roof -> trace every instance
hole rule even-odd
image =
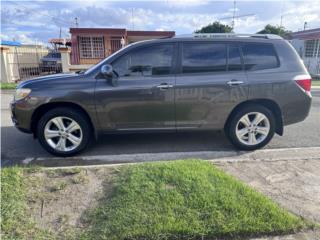
[[[13,46],[21,46],[22,44],[21,43],[16,41],[12,41],[0,40],[0,45]]]
[[[49,43],[60,44],[66,44],[71,43],[71,39],[59,38],[52,38],[54,39],[49,39],[48,43],[49,41]]]
[[[124,35],[131,36],[156,36],[171,37],[175,35],[175,31],[137,31],[129,30],[122,28],[70,28],[70,33],[73,34],[102,34],[113,35],[126,36]]]
[[[320,28],[317,28],[313,29],[305,30],[303,31],[293,32],[291,35],[293,39],[309,40],[316,39],[320,39]]]

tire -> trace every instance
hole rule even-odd
[[[255,104],[248,104],[240,109],[232,115],[230,120],[226,127],[226,134],[233,145],[237,148],[241,150],[253,150],[261,148],[268,144],[273,137],[275,132],[276,123],[274,115],[269,109],[261,105]]]
[[[40,143],[45,150],[54,155],[63,157],[67,157],[72,156],[84,150],[88,145],[90,141],[91,135],[91,126],[86,116],[80,112],[71,108],[67,108],[59,107],[51,110],[44,114],[40,119],[37,125],[37,135]]]

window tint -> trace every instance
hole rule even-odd
[[[279,66],[278,60],[276,56],[275,51],[272,45],[270,44],[262,44],[255,43],[251,44],[247,44],[243,46],[243,52],[245,64],[245,69],[248,70],[257,70],[275,68]]]
[[[182,72],[185,73],[211,72],[222,71],[226,71],[226,44],[202,43],[183,43],[182,64]]]
[[[238,46],[229,45],[228,54],[228,71],[238,71],[242,70],[242,66],[240,54],[240,50]]]
[[[161,75],[165,75],[170,74],[172,64],[173,44],[166,44],[164,45],[152,46],[138,49],[132,51],[116,60],[112,65],[114,70],[121,76],[142,76]]]

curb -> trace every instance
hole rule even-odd
[[[133,160],[131,154],[126,154],[103,156],[94,156],[74,157],[66,159],[60,158],[26,158],[21,162],[25,165],[34,164],[42,166],[45,168],[51,169],[76,168],[74,167],[83,168],[112,167],[137,164],[148,162],[171,161],[179,159],[189,159],[196,158],[215,163],[238,163],[242,162],[277,161],[297,161],[316,160],[320,160],[320,147],[310,147],[306,148],[295,148],[267,149],[259,150],[252,152],[236,151],[208,152],[210,151],[202,152],[190,152],[178,153],[179,158],[176,153],[161,153],[161,158],[158,157],[159,153],[154,153],[136,154]],[[200,154],[203,157],[199,157]],[[198,157],[193,157],[197,155]]]

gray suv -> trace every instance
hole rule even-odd
[[[174,132],[196,130],[214,130],[223,129],[234,146],[243,150],[252,150],[263,147],[271,140],[275,133],[282,135],[284,126],[302,121],[308,116],[311,104],[311,78],[295,50],[286,40],[274,35],[199,34],[186,37],[177,37],[139,42],[127,46],[86,71],[78,73],[53,75],[23,82],[17,87],[14,100],[11,105],[13,122],[17,128],[24,132],[33,133],[43,147],[50,153],[61,156],[71,156],[85,149],[92,138],[96,138],[102,133],[161,131]]]

